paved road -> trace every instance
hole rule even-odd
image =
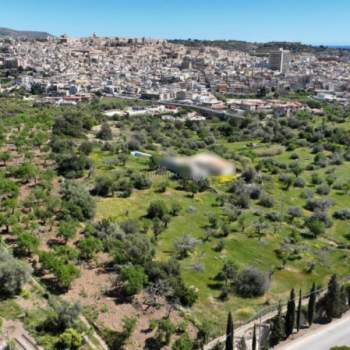
[[[331,323],[327,325],[322,326],[309,334],[308,334],[287,344],[277,347],[276,350],[328,350],[335,346],[344,346],[342,345],[350,346],[350,315],[349,313],[342,318]]]
[[[149,102],[162,105],[171,105],[179,107],[185,107],[197,110],[201,112],[208,113],[220,116],[226,116],[230,118],[234,118],[237,119],[242,120],[245,118],[242,116],[237,114],[232,111],[222,110],[212,109],[207,107],[194,104],[190,104],[178,102],[171,100],[165,101],[149,100]],[[115,97],[121,98],[124,99],[135,100],[146,101],[148,100],[142,99],[138,96],[115,95]]]

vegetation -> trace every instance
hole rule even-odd
[[[281,118],[248,113],[243,120],[223,120],[210,115],[205,122],[166,121],[148,115],[130,119],[118,117],[108,118],[101,113],[109,107],[120,108],[137,102],[105,99],[76,107],[33,107],[29,102],[11,98],[0,98],[0,224],[4,249],[0,256],[0,289],[6,300],[20,293],[32,274],[49,292],[60,294],[63,299],[75,293],[86,273],[100,271],[113,281],[111,289],[95,291],[98,300],[108,295],[117,303],[129,303],[131,308],[142,297],[150,308],[165,307],[171,313],[179,303],[184,307],[192,326],[203,327],[195,343],[201,344],[224,329],[227,310],[233,310],[236,322],[245,321],[267,305],[274,305],[286,300],[291,289],[295,287],[306,293],[312,287],[306,311],[295,296],[290,298],[288,318],[282,311],[273,319],[269,343],[276,344],[294,331],[311,324],[322,317],[329,320],[343,314],[349,291],[339,282],[348,274],[347,264],[350,260],[348,248],[350,236],[346,224],[350,219],[349,211],[350,131],[349,110],[342,106],[321,104],[325,115],[314,115],[306,109]],[[238,173],[231,177],[215,177],[200,181],[179,178],[159,167],[159,158],[164,154],[192,155],[200,152],[213,152],[234,163]],[[27,312],[32,331],[44,343],[45,331],[51,338],[50,345],[71,348],[82,346],[77,321],[61,327],[60,336],[40,327],[50,314],[60,314],[51,304],[47,312]],[[155,327],[156,341],[169,342],[169,346],[176,349],[186,349],[193,345],[189,330],[173,331],[170,323],[162,322]],[[109,343],[124,347],[135,327],[128,320],[124,331],[108,329],[102,331]],[[333,278],[325,295],[317,295],[316,290],[325,285],[335,269],[339,279]],[[152,154],[153,158],[132,156],[129,151],[136,149]],[[211,333],[203,326],[209,319],[212,323]]]

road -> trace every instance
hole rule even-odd
[[[288,343],[284,344],[275,348],[277,350],[328,350],[335,346],[344,346],[342,345],[350,346],[350,312],[343,317],[342,319],[336,320],[329,324],[320,327],[313,331],[308,334]]]
[[[213,114],[219,116],[223,116],[240,120],[244,120],[244,117],[236,113],[225,110],[220,110],[209,108],[207,107],[194,104],[190,104],[178,102],[172,101],[174,100],[161,101],[153,100],[149,100],[149,102],[162,105],[173,105],[171,106],[190,108],[205,113]],[[146,101],[148,100],[142,99],[138,96],[115,95],[115,97],[123,99],[135,100]]]

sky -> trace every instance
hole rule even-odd
[[[32,30],[47,31],[55,35],[67,34],[74,37],[91,35],[94,31],[98,36],[137,37],[199,39],[232,39],[258,42],[275,41],[296,41],[312,44],[321,44],[350,45],[350,0],[0,0],[0,27],[22,30]]]

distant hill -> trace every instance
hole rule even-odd
[[[322,46],[312,46],[297,42],[275,42],[259,43],[242,41],[234,40],[199,40],[195,39],[181,40],[176,39],[174,40],[168,40],[175,44],[181,44],[189,47],[196,48],[200,48],[206,46],[217,47],[222,49],[235,50],[247,52],[253,54],[263,55],[275,50],[282,48],[290,50],[293,52],[324,52],[332,49]]]
[[[0,26],[0,38],[11,38],[32,39],[44,39],[48,37],[54,36],[46,32],[34,31],[22,31],[14,30],[6,28],[1,28]]]

